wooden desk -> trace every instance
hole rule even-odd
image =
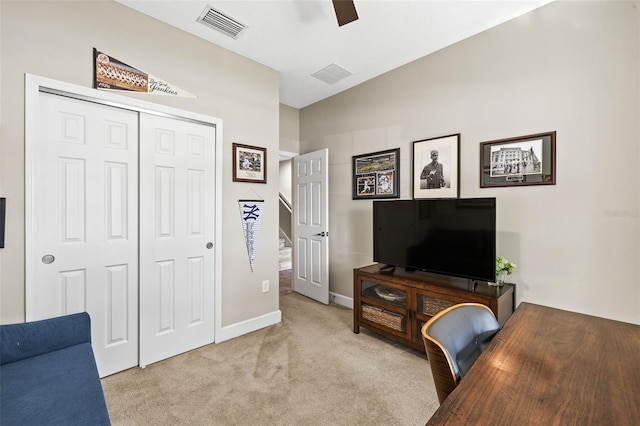
[[[427,425],[630,425],[640,423],[640,326],[526,303],[522,303],[455,389],[431,418]]]

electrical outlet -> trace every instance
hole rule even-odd
[[[263,280],[262,283],[262,292],[265,293],[269,291],[269,280]]]

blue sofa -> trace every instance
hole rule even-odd
[[[87,312],[43,320],[17,324],[0,325],[0,424],[9,426],[24,425],[111,425],[91,344],[91,322]]]

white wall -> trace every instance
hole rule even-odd
[[[280,104],[279,128],[280,130],[280,150],[282,151],[299,154],[300,144],[299,110],[283,104]]]
[[[279,179],[280,185],[279,189],[280,191],[286,199],[290,204],[292,201],[292,195],[291,191],[292,181],[292,159],[280,161],[279,166]]]
[[[194,37],[112,1],[3,1],[1,5],[1,93],[0,193],[7,198],[7,227],[5,248],[0,250],[0,321],[6,323],[24,321],[24,222],[24,74],[29,73],[88,87],[92,84],[92,51],[94,47],[194,94],[198,98],[178,98],[129,94],[153,102],[221,118],[224,122],[223,159],[223,183],[222,326],[229,326],[279,311],[277,285],[268,294],[261,291],[262,279],[278,283],[278,211],[279,83],[276,71]],[[267,147],[267,184],[232,183],[232,146],[233,142]],[[257,246],[256,271],[251,272],[243,236],[237,199],[264,197],[263,221]]]
[[[560,0],[342,93],[300,110],[301,154],[328,146],[330,155],[330,291],[352,297],[352,269],[372,263],[371,201],[351,200],[351,156],[400,146],[401,152],[401,198],[411,198],[411,142],[461,132],[461,197],[497,197],[498,213],[497,253],[519,264],[510,280],[517,283],[517,299],[640,324],[640,81],[639,2],[566,2]],[[557,185],[549,186],[479,189],[479,142],[557,130]]]

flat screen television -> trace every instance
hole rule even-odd
[[[373,217],[374,261],[386,265],[464,278],[482,281],[495,281],[496,229],[496,198],[470,198],[468,199],[438,199],[373,201]]]

